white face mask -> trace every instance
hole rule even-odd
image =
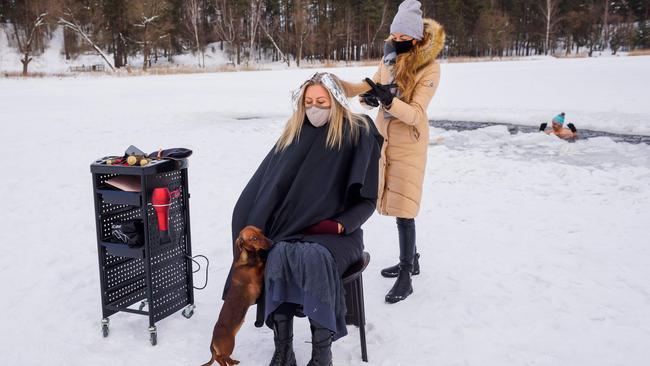
[[[306,114],[308,119],[313,126],[318,128],[324,125],[329,121],[331,108],[321,108],[313,106],[306,109]]]

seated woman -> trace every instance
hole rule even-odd
[[[275,350],[270,365],[296,365],[292,346],[293,334],[293,319],[295,315],[309,317],[312,339],[312,358],[308,365],[332,365],[331,342],[347,334],[345,323],[346,311],[341,276],[348,267],[362,258],[364,244],[361,226],[373,213],[376,205],[378,181],[378,163],[383,139],[368,116],[353,114],[336,77],[326,73],[317,73],[303,84],[294,94],[294,111],[278,141],[263,161],[243,191],[234,209],[232,226],[233,242],[241,229],[247,225],[256,225],[275,243],[268,254],[265,271],[264,312],[265,322],[274,332]]]

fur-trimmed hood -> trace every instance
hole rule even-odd
[[[434,62],[444,47],[446,35],[443,26],[434,20],[426,18],[423,20],[424,26],[425,39],[427,40],[427,44],[422,49],[423,51],[418,58],[416,68],[419,69]]]

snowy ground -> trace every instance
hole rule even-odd
[[[199,365],[207,360],[211,331],[221,305],[219,296],[231,257],[229,238],[230,213],[238,194],[279,133],[289,110],[289,92],[314,70],[297,70],[155,77],[0,80],[0,116],[3,164],[0,240],[5,249],[0,259],[0,325],[0,353],[6,365]],[[415,294],[402,304],[386,305],[382,299],[393,282],[379,277],[379,268],[394,263],[397,253],[394,220],[376,215],[366,224],[366,245],[373,258],[364,278],[370,365],[641,365],[649,358],[650,320],[650,251],[647,224],[650,218],[650,146],[614,143],[605,137],[570,144],[542,134],[509,134],[505,127],[498,126],[460,133],[433,129],[422,214],[417,218],[423,273],[414,279]],[[109,339],[100,335],[100,297],[89,163],[97,157],[120,153],[131,143],[149,151],[161,147],[187,147],[194,150],[189,167],[194,251],[211,257],[210,282],[206,290],[196,292],[197,311],[189,321],[178,314],[158,323],[159,345],[149,346],[146,317],[129,314],[113,315]],[[443,65],[443,83],[430,109],[431,117],[466,120],[470,117],[534,124],[564,109],[578,126],[620,132],[650,132],[650,108],[644,99],[649,82],[650,57],[611,59]],[[252,327],[252,310],[239,335],[235,356],[245,365],[266,365],[272,353],[272,331]],[[358,331],[350,326],[350,335],[334,344],[335,365],[361,365]],[[310,352],[308,323],[300,319],[296,325],[295,346],[299,365],[307,364]],[[371,74],[371,68],[331,70],[351,80]]]
[[[650,90],[650,57],[612,57],[597,59],[548,59],[535,61],[490,62],[473,65],[461,64],[443,64],[441,92],[429,108],[430,115],[433,119],[518,123],[538,126],[542,122],[549,122],[552,116],[562,111],[567,112],[567,119],[578,127],[613,132],[650,135],[650,105],[647,101]]]

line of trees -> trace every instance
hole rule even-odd
[[[458,0],[434,1],[433,16],[444,24],[448,34],[446,54],[453,56],[525,56],[537,54],[569,54],[583,50],[591,57],[594,52],[607,50],[615,54],[620,50],[628,50],[650,47],[650,0],[492,0],[488,1]]]
[[[146,70],[152,60],[190,52],[196,55],[197,66],[205,66],[205,47],[215,44],[228,54],[234,64],[276,61],[299,65],[305,61],[356,61],[380,58],[392,19],[401,0],[77,0],[0,0],[0,20],[11,45],[19,50],[25,74],[34,54],[41,53],[57,27],[64,27],[64,51],[67,58],[90,51],[100,54],[112,70],[127,65],[129,56],[139,55]],[[650,0],[422,0],[424,15],[435,19],[445,26],[448,36],[443,56],[492,57],[585,52],[628,50],[638,48],[650,48]]]

